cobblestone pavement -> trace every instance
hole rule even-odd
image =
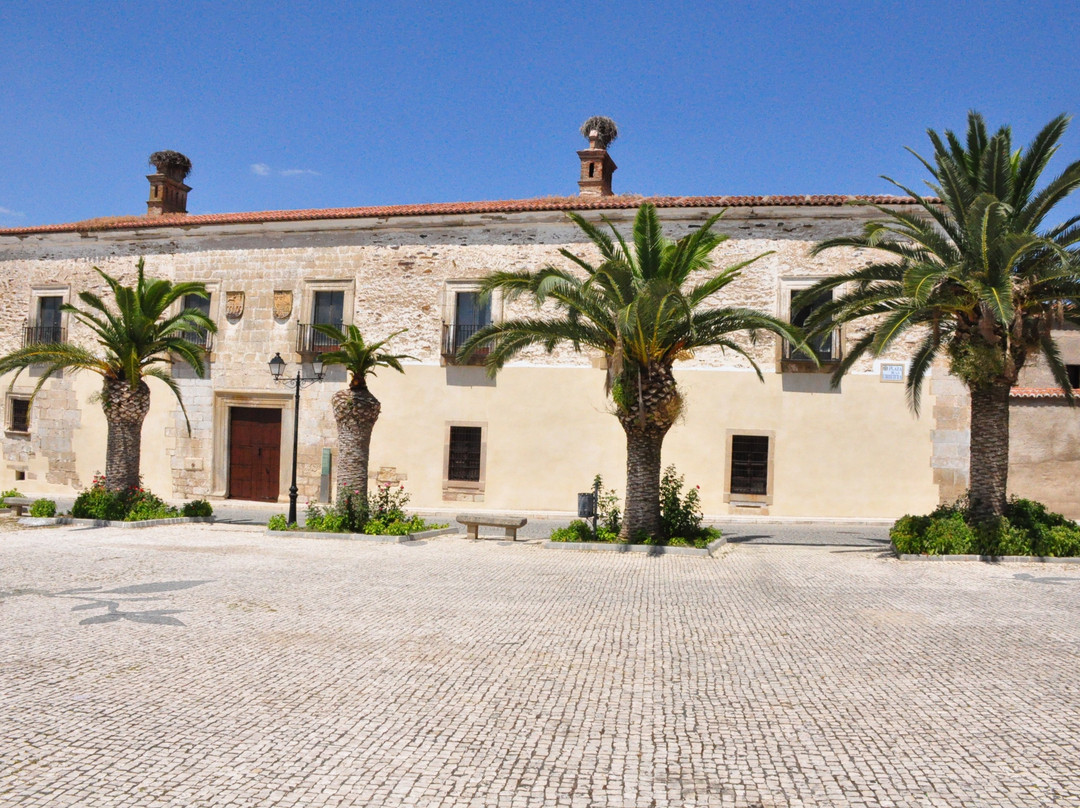
[[[196,525],[131,531],[67,527],[2,533],[0,542],[0,806],[604,806],[1080,806],[1080,573],[1062,565],[923,564],[897,561],[875,548],[734,545],[715,559],[545,550],[540,544],[441,538],[412,546],[270,537],[255,529]]]

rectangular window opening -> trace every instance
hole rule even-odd
[[[825,291],[803,306],[796,308],[795,303],[795,298],[806,290],[793,288],[790,292],[789,307],[791,324],[804,328],[809,317],[824,305],[832,301],[833,295],[831,290]],[[833,333],[830,333],[812,338],[807,343],[813,354],[820,362],[832,361],[834,357]],[[813,362],[813,357],[805,352],[795,349],[789,343],[785,343],[785,359],[793,361]]]
[[[211,300],[209,296],[205,298],[198,295],[190,294],[184,296],[183,303],[183,309],[195,309],[201,312],[209,318]],[[192,331],[185,331],[181,333],[183,338],[209,351],[211,335],[209,331],[203,328]]]
[[[765,436],[734,435],[731,441],[731,472],[730,493],[735,494],[766,495],[768,491],[768,470],[769,438]]]
[[[32,323],[27,327],[24,341],[24,345],[32,345],[60,343],[65,341],[62,325],[62,314],[63,296],[49,296],[37,297],[37,306]]]
[[[24,433],[28,433],[30,421],[29,415],[30,409],[30,403],[28,399],[12,398],[8,400],[10,405],[9,427],[10,431]]]
[[[482,328],[492,324],[490,300],[482,300],[480,291],[455,292],[454,321],[447,327],[444,342],[444,353],[448,356],[454,356],[460,347]],[[481,361],[487,351],[482,349],[474,357]]]
[[[1080,389],[1080,365],[1076,364],[1066,365],[1066,369],[1070,386],[1075,390]]]
[[[448,471],[447,479],[451,481],[460,481],[479,482],[481,475],[482,427],[451,426],[450,431]]]
[[[339,344],[338,340],[316,330],[313,325],[328,325],[342,330],[344,323],[344,314],[345,294],[343,290],[315,291],[312,299],[311,324],[300,324],[298,336],[298,353],[316,353],[336,350]]]

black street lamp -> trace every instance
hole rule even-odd
[[[291,484],[289,491],[290,507],[289,505],[288,524],[295,524],[297,520],[297,500],[298,496],[297,473],[298,435],[300,396],[300,389],[323,379],[324,375],[324,367],[320,356],[316,354],[312,362],[313,377],[302,377],[303,364],[297,372],[295,379],[285,377],[284,372],[287,364],[278,351],[268,364],[275,384],[295,387],[295,391],[293,446]]]

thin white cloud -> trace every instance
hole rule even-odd
[[[258,176],[267,176],[271,174],[271,169],[267,164],[261,163],[256,163],[249,166],[252,173]]]
[[[318,176],[322,176],[319,172],[307,169],[287,169],[279,171],[280,175],[286,177],[303,175]]]
[[[1,206],[0,207],[0,216],[15,217],[22,217],[26,214]]]

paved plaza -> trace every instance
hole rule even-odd
[[[547,550],[538,543],[443,537],[407,546],[267,536],[256,527],[187,525],[138,530],[59,528],[0,532],[0,806],[238,806],[732,806],[1080,806],[1080,568],[1063,565],[900,562],[876,546],[730,545],[716,558]]]

